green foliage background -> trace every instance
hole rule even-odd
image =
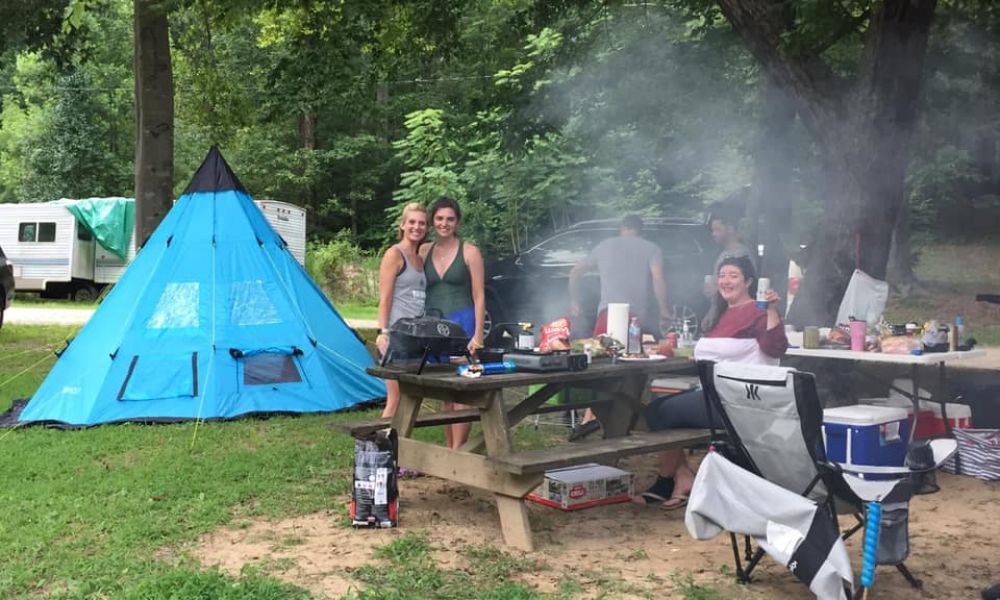
[[[551,231],[575,221],[633,211],[651,215],[699,217],[705,205],[745,188],[752,176],[751,145],[758,128],[760,73],[711,1],[661,0],[647,3],[519,0],[320,0],[277,3],[261,0],[176,0],[169,3],[176,94],[176,192],[180,192],[212,143],[218,143],[254,196],[289,201],[310,209],[310,234],[317,243],[345,239],[369,252],[390,241],[399,204],[453,194],[468,208],[464,232],[494,257],[517,252]],[[131,194],[134,146],[131,0],[15,0],[4,4],[4,42],[0,46],[0,202]],[[909,174],[912,223],[916,233],[941,238],[984,236],[1000,226],[1000,124],[996,86],[1000,73],[1000,11],[992,2],[941,0],[931,40],[922,121]],[[807,135],[792,134],[794,170],[790,245],[800,240],[822,212],[815,151]],[[822,2],[795,2],[799,24],[788,48],[806,48],[834,38],[841,14]],[[861,36],[847,35],[824,52],[836,69],[851,70],[857,62]],[[845,6],[860,15],[869,3],[858,0]]]

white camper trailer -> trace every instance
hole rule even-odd
[[[134,228],[125,261],[107,250],[95,241],[91,234],[66,207],[73,200],[64,200],[59,203],[0,203],[0,244],[14,264],[15,287],[17,291],[39,292],[50,297],[69,297],[78,301],[94,300],[105,285],[117,281],[136,254]],[[303,266],[305,258],[305,210],[294,205],[270,200],[256,201],[266,218],[285,241],[293,255]]]
[[[306,210],[290,203],[264,199],[255,201],[276,232],[282,237],[292,254],[301,265],[305,266],[306,238]]]
[[[80,301],[88,301],[96,298],[102,286],[117,280],[127,263],[97,244],[92,235],[62,203],[26,203],[22,204],[0,204],[0,241],[14,264],[15,289],[19,291],[37,291],[52,296],[69,296]],[[134,237],[127,259],[134,257]]]

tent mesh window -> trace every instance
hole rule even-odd
[[[265,385],[302,382],[301,376],[292,355],[281,353],[271,353],[268,352],[245,356],[243,360],[244,371],[243,376],[244,385]]]
[[[231,309],[230,320],[233,325],[244,326],[280,324],[282,320],[274,304],[269,297],[265,288],[265,283],[261,280],[235,281],[231,287]]]
[[[146,324],[148,329],[195,328],[199,327],[199,282],[171,282],[166,285],[158,300],[153,313]]]

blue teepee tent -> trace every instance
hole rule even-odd
[[[253,413],[333,411],[386,395],[383,383],[364,372],[373,362],[367,350],[286,248],[286,244],[268,223],[219,152],[214,146],[192,181],[82,331],[72,341],[20,415],[20,423],[41,422],[77,426],[126,421],[159,421],[230,418]]]

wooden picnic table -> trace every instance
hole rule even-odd
[[[584,463],[614,460],[627,455],[653,452],[707,442],[708,430],[682,429],[659,432],[632,432],[650,395],[649,384],[654,376],[690,370],[691,362],[685,359],[669,359],[661,361],[626,362],[594,361],[586,371],[573,372],[529,373],[523,372],[468,378],[456,376],[455,365],[427,368],[421,375],[393,366],[368,368],[370,375],[399,381],[401,394],[399,406],[390,424],[399,434],[399,461],[401,465],[430,475],[492,492],[496,499],[504,540],[509,545],[526,550],[534,548],[524,497],[543,481],[545,470]],[[591,406],[601,423],[605,438],[521,452],[512,450],[511,428],[530,415],[546,411],[545,401],[567,387],[598,391],[595,401],[565,405],[560,408]],[[415,427],[479,420],[482,431],[456,450],[411,438]],[[425,397],[468,405],[471,409],[444,413],[420,414]],[[540,389],[515,405],[504,406],[503,389],[541,384]],[[386,421],[345,423],[353,433],[384,425]]]

